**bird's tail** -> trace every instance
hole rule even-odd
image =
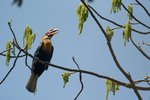
[[[35,91],[36,85],[38,78],[38,74],[34,74],[34,72],[32,72],[30,77],[26,86],[26,88],[28,91],[33,93]]]

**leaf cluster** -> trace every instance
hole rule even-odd
[[[109,26],[107,26],[105,30],[108,37],[111,42],[112,37],[114,33],[112,29],[111,31]]]
[[[107,87],[105,100],[109,99],[108,98],[108,95],[110,91],[112,91],[114,96],[115,94],[115,93],[118,89],[119,85],[115,83],[110,80],[106,79],[106,84],[105,84]]]
[[[11,41],[7,41],[6,46],[7,51],[6,54],[6,60],[5,65],[9,66],[10,56],[10,50],[7,50],[11,48],[11,44],[10,46]]]
[[[126,46],[126,41],[130,42],[129,41],[130,36],[131,38],[131,32],[132,26],[131,28],[130,20],[128,20],[128,21],[125,25],[125,30],[123,36],[124,34],[124,46]]]
[[[62,74],[63,82],[63,88],[65,88],[66,83],[69,82],[69,78],[70,74],[69,72],[64,72],[64,74]]]
[[[112,10],[115,14],[117,10],[118,13],[118,10],[121,10],[121,6],[122,0],[112,0],[111,8],[110,15],[112,12]]]
[[[131,12],[129,13],[133,14],[133,9],[131,4],[128,5],[128,11],[130,12],[127,12],[127,16],[129,17],[129,20],[132,20],[132,16],[128,13]]]
[[[28,45],[28,49],[31,49],[32,42],[35,38],[35,34],[32,34],[32,29],[27,25],[24,32],[23,37],[23,47],[25,47],[25,45]],[[26,39],[26,44],[25,42]]]
[[[11,51],[10,53],[11,47],[12,42],[11,41],[7,41],[6,46],[6,51],[7,49],[6,56],[6,60],[5,65],[9,66],[10,59]],[[15,56],[15,46],[13,46],[13,48],[12,52]]]
[[[80,35],[82,31],[83,27],[83,23],[87,20],[88,16],[88,9],[82,4],[84,3],[80,3],[80,4],[77,9],[76,11],[77,13],[78,19],[79,17],[78,25],[79,33],[78,34]],[[87,5],[89,4],[87,3],[86,3]]]

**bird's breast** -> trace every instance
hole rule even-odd
[[[50,40],[48,39],[43,40],[44,44],[43,43],[42,49],[47,52],[51,52],[52,50],[52,44]]]

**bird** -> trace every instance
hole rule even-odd
[[[39,45],[34,54],[34,57],[38,59],[46,62],[50,62],[51,59],[53,54],[54,47],[52,45],[51,38],[54,37],[52,36],[56,34],[59,29],[51,29],[47,31],[43,36]],[[26,86],[26,88],[29,92],[33,93],[35,92],[36,84],[38,79],[44,71],[45,70],[49,69],[48,68],[48,65],[45,65],[39,62],[35,59],[33,59],[32,62],[31,74]]]

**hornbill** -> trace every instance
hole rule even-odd
[[[53,47],[51,41],[52,36],[57,33],[58,29],[51,29],[47,31],[43,36],[41,40],[41,42],[36,50],[34,54],[34,57],[36,57],[40,60],[47,62],[50,62],[51,59],[53,54]],[[45,65],[39,62],[35,59],[33,59],[32,64],[32,68],[30,77],[26,86],[26,88],[28,91],[33,93],[35,90],[36,85],[38,78],[44,71],[45,70],[49,69],[48,68],[48,65]]]

